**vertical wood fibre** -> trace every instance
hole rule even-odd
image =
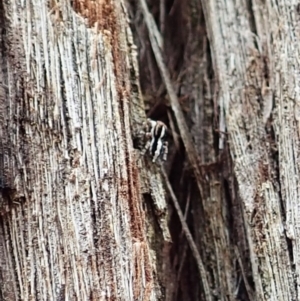
[[[140,182],[132,145],[129,121],[129,105],[131,92],[130,65],[135,58],[129,58],[128,54],[133,52],[128,45],[126,15],[121,2],[101,1],[99,5],[91,1],[75,1],[72,7],[69,2],[21,1],[1,1],[0,10],[2,20],[1,29],[0,107],[1,171],[1,223],[0,232],[1,292],[5,300],[104,300],[155,300],[161,289],[155,283],[150,255],[145,232],[145,213],[141,209]],[[164,198],[161,186],[156,191],[159,198]]]
[[[298,300],[299,272],[299,205],[299,162],[299,100],[299,79],[299,36],[298,32],[299,22],[298,2],[292,1],[213,1],[202,1],[205,13],[207,29],[210,40],[214,67],[219,85],[219,94],[218,101],[224,122],[220,123],[220,130],[227,129],[229,136],[229,145],[240,197],[243,205],[244,223],[248,241],[255,292],[254,300]]]

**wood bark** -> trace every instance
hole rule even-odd
[[[1,210],[0,237],[0,284],[1,300],[162,300],[163,290],[160,284],[163,272],[160,252],[170,238],[166,225],[166,211],[165,196],[160,176],[155,165],[145,166],[145,162],[133,148],[132,136],[138,132],[145,115],[140,93],[136,63],[136,51],[133,44],[123,1],[39,1],[0,1],[1,30],[0,97],[1,182],[0,205]]]
[[[298,37],[299,15],[296,4],[289,1],[255,1],[249,2],[207,1],[203,4],[213,56],[213,62],[219,84],[220,130],[228,130],[230,155],[233,162],[233,172],[237,182],[238,196],[242,205],[242,215],[249,253],[254,290],[254,300],[299,300],[298,289],[299,284],[298,223],[298,208],[297,204],[299,197],[298,181],[299,167],[298,160],[299,156],[298,91]]]
[[[196,185],[193,175],[193,168],[180,149],[170,160],[170,180],[179,199],[204,264],[210,287],[210,296],[203,296],[203,282],[197,270],[195,261],[178,226],[179,221],[176,212],[170,210],[170,228],[173,239],[171,265],[173,270],[169,277],[171,285],[167,286],[167,300],[299,300],[298,217],[299,130],[298,77],[298,46],[299,8],[297,3],[289,1],[202,1],[192,0],[184,2],[177,1],[153,1],[148,1],[149,8],[162,35],[161,43],[166,62],[192,134],[195,147],[198,153],[202,176],[202,181]],[[181,128],[171,125],[178,120],[172,106],[171,95],[167,89],[162,88],[159,79],[164,82],[164,77],[152,54],[142,47],[148,43],[146,30],[140,17],[141,8],[136,7],[135,19],[136,41],[139,46],[142,87],[150,107],[149,116],[157,117],[167,110],[168,122],[177,135]],[[166,3],[162,13],[161,3]]]
[[[226,0],[148,1],[149,9],[153,16],[153,27],[160,30],[160,48],[155,50],[141,2],[127,1],[135,39],[133,43],[124,1],[9,1],[0,1],[0,164],[0,295],[2,300],[198,300],[299,300],[299,224],[298,220],[299,178],[299,128],[298,47],[299,5],[292,1],[230,1]],[[158,166],[141,156],[133,143],[145,118],[145,109],[150,117],[163,120],[168,124],[173,136],[166,165],[167,180],[179,202],[204,268],[205,282],[196,266],[199,261],[190,250],[177,207],[167,203],[163,180]],[[193,140],[193,146],[181,130],[187,126],[180,123],[174,110],[174,97],[178,98]],[[173,86],[167,82],[161,63],[157,63],[157,51],[161,51]]]

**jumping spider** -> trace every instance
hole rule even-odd
[[[150,151],[149,152],[152,157],[152,162],[156,162],[158,158],[164,161],[167,161],[168,147],[167,134],[168,130],[166,125],[163,122],[159,121],[155,121],[151,119],[148,118],[144,125],[144,129],[147,131],[143,131],[142,134],[144,135],[146,143],[144,149],[142,153],[145,154],[148,149]]]

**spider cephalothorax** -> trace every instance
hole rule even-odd
[[[159,121],[155,121],[151,119],[148,118],[146,124],[145,129],[146,127],[145,138],[146,138],[145,151],[149,150],[149,152],[152,157],[152,162],[156,162],[158,158],[164,160],[162,161],[167,161],[168,147],[167,134],[168,130],[166,125],[163,122]]]

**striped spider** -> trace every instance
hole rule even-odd
[[[146,142],[144,149],[142,153],[145,154],[148,149],[152,158],[152,162],[156,162],[158,158],[159,159],[163,160],[161,161],[165,161],[167,160],[168,148],[168,144],[167,137],[168,129],[166,125],[162,122],[160,121],[155,121],[151,119],[148,118],[146,122],[144,127],[146,130],[146,132],[142,132],[144,135]]]

